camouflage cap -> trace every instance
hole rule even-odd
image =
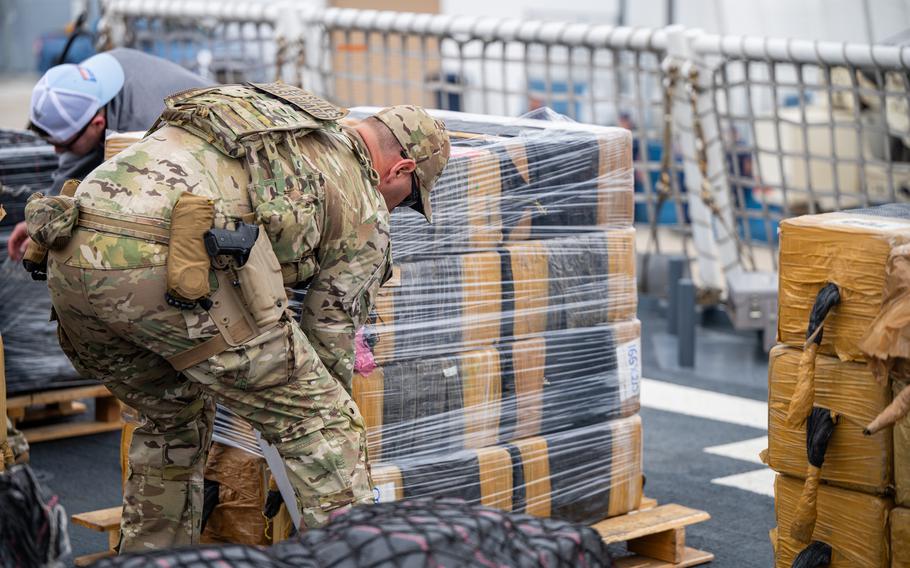
[[[415,176],[419,187],[420,200],[412,207],[423,214],[431,222],[430,192],[447,164],[450,152],[450,144],[448,134],[443,123],[433,118],[422,108],[409,105],[401,105],[385,108],[374,116],[389,128],[404,150],[406,155],[416,162]]]

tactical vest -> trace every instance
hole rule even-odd
[[[320,130],[341,134],[338,120],[347,115],[346,111],[306,91],[281,83],[249,84],[231,85],[194,89],[175,94],[165,100],[166,109],[151,130],[167,124],[184,129],[207,141],[228,157],[242,160],[249,177],[248,192],[253,212],[253,221],[265,228],[282,268],[284,282],[290,284],[307,280],[316,272],[315,249],[319,241],[322,221],[318,216],[324,196],[324,177],[300,149],[299,139],[314,131]],[[338,136],[344,139],[363,167],[369,162],[345,136]]]

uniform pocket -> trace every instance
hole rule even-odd
[[[256,219],[265,230],[278,260],[281,264],[293,264],[313,255],[321,239],[321,224],[318,214],[318,198],[313,192],[293,195],[281,195],[256,207]]]
[[[352,476],[357,463],[358,454],[351,451],[350,445],[344,436],[339,437],[335,429],[327,428],[312,433],[281,449],[289,452],[286,456],[295,458],[286,460],[286,464],[293,474],[305,482],[297,485],[304,511],[304,520],[310,525],[306,517],[317,517],[332,510],[349,505],[354,502],[354,493],[352,483]]]
[[[35,193],[28,200],[25,210],[25,218],[30,238],[47,249],[54,250],[62,248],[70,239],[78,221],[78,210],[75,199],[71,197],[59,196],[44,197],[41,193]]]
[[[261,230],[245,265],[237,269],[237,275],[242,293],[254,319],[260,328],[266,328],[276,323],[283,313],[287,306],[287,297],[282,280],[281,267],[271,247],[268,237]]]
[[[372,306],[375,295],[386,273],[387,266],[385,260],[376,267],[362,285],[357,288],[343,300],[343,306],[345,310],[352,319],[354,323],[355,328],[359,328],[365,320]]]
[[[209,358],[210,371],[217,382],[242,390],[255,391],[288,383],[292,375],[290,360],[291,354],[291,326],[286,322],[281,322],[277,326],[242,345],[227,350]]]

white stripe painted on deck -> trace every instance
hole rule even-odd
[[[765,468],[747,472],[714,479],[710,482],[717,484],[731,487],[752,492],[770,497],[774,497],[773,486],[776,473],[766,466]]]
[[[767,431],[767,420],[768,412],[767,403],[750,399],[644,378],[641,381],[641,407],[648,408],[761,429]]]
[[[641,403],[642,407],[755,428],[766,431],[768,411],[766,402],[649,379],[642,378]],[[766,466],[760,469],[713,479],[711,483],[748,491],[773,498],[773,486],[775,473]],[[760,437],[704,448],[705,453],[756,464],[762,464],[758,454],[768,446],[767,434]]]
[[[759,457],[760,452],[768,447],[768,439],[766,435],[761,437],[705,448],[704,452],[711,454],[749,462],[758,464],[762,463]]]

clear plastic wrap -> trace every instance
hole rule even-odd
[[[505,245],[499,251],[447,256],[415,262],[401,262],[396,265],[392,279],[383,286],[376,301],[374,323],[371,330],[375,338],[373,352],[378,363],[463,351],[548,331],[588,327],[606,322],[627,320],[636,316],[634,229],[618,229]]]
[[[7,387],[9,395],[51,388],[87,384],[92,381],[80,377],[60,347],[57,336],[56,322],[50,321],[52,304],[46,282],[33,280],[20,264],[8,259],[0,263],[0,333],[3,337]]]
[[[452,497],[505,510],[580,522],[590,523],[638,508],[641,498],[641,421],[638,415],[557,433],[520,439],[508,444],[436,454],[423,457],[405,457],[399,460],[382,460],[371,467],[377,502],[428,497]]]
[[[834,357],[816,355],[814,389],[814,406],[825,408],[838,414],[837,422],[827,446],[821,473],[823,481],[871,493],[883,494],[893,486],[892,465],[892,437],[889,428],[865,437],[862,429],[891,401],[891,386],[875,382],[871,372],[864,363],[843,362]],[[769,368],[769,391],[768,464],[776,471],[801,478],[805,477],[808,466],[806,424],[796,428],[787,425],[786,419],[788,407],[796,386],[798,369],[802,350],[778,344],[770,353]]]
[[[832,548],[830,568],[887,568],[890,564],[888,520],[893,504],[890,500],[863,493],[821,484],[818,493],[818,518],[810,540],[823,542]],[[772,544],[774,548],[777,568],[790,568],[797,555],[809,546],[809,542],[798,542],[789,536],[789,531],[803,487],[801,480],[778,474],[775,483],[775,503],[777,527],[772,533]]]
[[[633,214],[632,140],[624,129],[432,111],[445,121],[452,136],[452,159],[431,194],[433,225],[411,209],[397,210],[391,216],[393,276],[378,292],[370,322],[360,330],[353,393],[367,424],[370,458],[377,502],[429,496],[455,497],[509,511],[590,523],[638,508],[642,495],[641,422],[639,417],[640,325],[637,319]],[[213,434],[218,442],[246,450],[246,468],[259,463],[254,433],[220,407]],[[353,109],[352,118],[368,116],[369,110]]]
[[[514,119],[434,110],[432,114],[445,122],[452,140],[451,157],[444,173],[430,194],[434,223],[428,225],[420,214],[410,210],[396,210],[392,216],[392,245],[396,262],[488,251],[500,251],[504,243],[562,237],[608,227],[623,228],[632,227],[633,209],[632,142],[630,133],[624,129],[526,119]],[[352,118],[364,118],[377,109],[360,108],[352,110]]]
[[[0,235],[4,235],[1,241],[3,245],[0,260],[6,257],[5,237],[14,225],[24,219],[24,204],[32,192],[44,190],[51,185],[53,172],[58,168],[58,157],[53,147],[31,132],[19,130],[0,129],[0,201],[7,213],[6,219],[0,220]]]
[[[0,203],[7,214],[0,222],[0,318],[0,330],[5,342],[7,388],[11,395],[54,387],[71,386],[82,382],[58,345],[55,324],[49,321],[51,303],[45,282],[35,282],[20,266],[7,258],[7,243],[14,226],[24,220],[24,206],[29,196],[36,191],[44,191],[51,183],[51,176],[57,167],[58,158],[52,147],[30,132],[0,129]]]
[[[629,350],[638,348],[641,324],[636,319],[612,324],[550,332],[518,338],[491,347],[451,355],[389,363],[366,375],[354,374],[354,398],[367,420],[370,455],[374,461],[438,452],[482,447],[526,437],[587,426],[634,414],[638,411],[638,384],[628,367],[623,366]]]
[[[865,360],[858,345],[882,306],[887,261],[892,249],[910,241],[910,205],[897,204],[861,210],[798,217],[781,222],[780,271],[778,337],[781,342],[794,346],[804,346],[810,313],[818,292],[829,282],[835,283],[841,291],[841,302],[832,312],[826,324],[819,352],[836,356],[845,361]]]
[[[434,222],[431,226],[412,210],[395,211],[392,216],[393,276],[378,292],[373,317],[364,330],[360,361],[353,382],[354,396],[365,419],[377,501],[434,496],[454,497],[507,510],[589,523],[638,508],[641,497],[641,423],[639,418],[640,324],[635,318],[637,304],[632,199],[631,140],[625,130],[529,120],[514,121],[448,112],[439,114],[452,134],[452,159],[431,195]]]

